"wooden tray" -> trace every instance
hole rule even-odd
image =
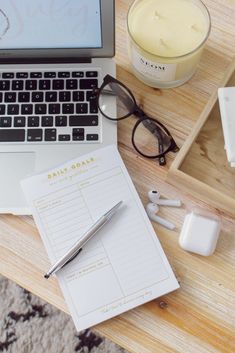
[[[226,153],[224,149],[224,141],[216,89],[215,93],[210,99],[195,126],[192,132],[187,139],[171,166],[167,177],[167,181],[207,203],[221,211],[226,213],[235,218],[235,168],[232,168],[227,160]],[[235,86],[235,59],[230,66],[220,86]]]

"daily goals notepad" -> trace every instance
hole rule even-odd
[[[59,259],[100,216],[122,199],[123,204],[112,219],[85,246],[80,254],[69,264],[57,274],[58,279],[71,314],[78,331],[92,326],[178,288],[179,286],[145,211],[134,186],[116,147],[108,146],[64,164],[47,172],[29,178],[22,181],[22,186],[52,264]]]

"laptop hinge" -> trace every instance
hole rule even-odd
[[[81,57],[67,57],[65,58],[52,57],[48,58],[0,58],[0,64],[42,64],[67,63],[91,63],[92,59],[91,58]]]

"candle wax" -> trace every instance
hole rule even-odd
[[[189,53],[198,47],[202,43],[206,36],[208,31],[208,20],[200,8],[193,2],[186,0],[143,0],[134,7],[129,18],[129,29],[132,36],[136,43],[143,49],[152,54],[165,57],[177,57]]]

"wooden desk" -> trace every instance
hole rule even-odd
[[[146,194],[149,189],[158,189],[166,197],[180,197],[185,205],[182,209],[165,209],[160,212],[177,225],[176,231],[167,231],[160,226],[154,225],[159,238],[178,279],[181,284],[181,289],[95,327],[98,332],[124,347],[131,352],[146,353],[180,352],[185,353],[224,352],[229,353],[235,351],[235,280],[234,268],[235,254],[235,221],[223,215],[223,228],[215,254],[208,258],[195,255],[185,252],[178,247],[178,237],[187,207],[194,205],[208,206],[170,186],[165,182],[166,174],[174,155],[169,156],[167,167],[159,167],[158,162],[146,160],[135,154],[130,141],[130,129],[134,119],[130,119],[119,124],[119,149],[143,202],[147,202]],[[117,0],[117,51],[116,58],[118,78],[127,84],[148,113],[159,118],[171,131],[181,146],[192,128],[207,101],[219,83],[225,71],[235,54],[235,0],[204,0],[212,16],[212,31],[201,61],[199,69],[191,81],[179,88],[164,91],[146,87],[131,75],[127,55],[125,22],[127,9],[132,0]],[[67,313],[67,308],[55,278],[46,283],[42,275],[50,264],[37,231],[31,217],[18,217],[3,215],[0,218],[0,272],[4,275]]]

